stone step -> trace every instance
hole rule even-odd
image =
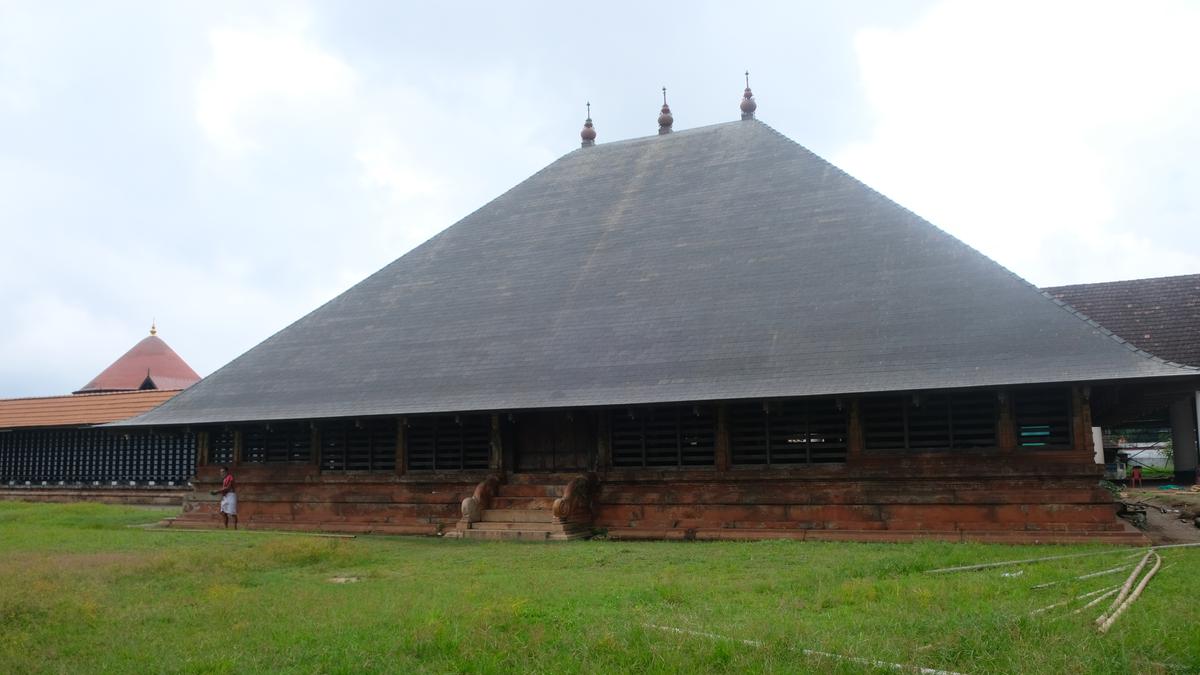
[[[585,539],[591,536],[590,528],[571,529],[560,532],[550,532],[542,530],[525,530],[519,529],[491,530],[471,529],[462,531],[456,535],[465,539],[490,540],[545,541],[567,541]]]
[[[498,496],[493,498],[490,508],[497,509],[548,510],[552,510],[555,497],[518,497]]]
[[[542,484],[505,484],[500,486],[498,490],[498,496],[507,497],[528,497],[549,498],[553,499],[561,496],[564,486],[557,484]]]
[[[462,538],[467,539],[547,541],[551,539],[551,533],[547,531],[531,530],[482,530],[473,528],[462,532]]]
[[[541,523],[553,523],[554,519],[551,511],[543,509],[486,509],[481,514],[482,522]]]
[[[513,473],[508,476],[505,485],[535,484],[564,486],[573,479],[582,473],[576,470],[575,472],[545,472],[523,473]]]
[[[472,523],[470,529],[475,530],[520,530],[554,532],[561,532],[564,528],[563,524],[551,522],[519,522],[497,521],[481,521]]]

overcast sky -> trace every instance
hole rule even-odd
[[[667,85],[677,130],[736,119],[744,69],[749,68],[761,119],[1039,286],[1200,272],[1200,4],[1164,2],[877,2],[685,3],[115,2],[0,2],[0,396],[57,395],[80,387],[146,334],[155,317],[162,337],[204,376],[575,147],[588,99],[601,143],[655,133],[661,86]]]

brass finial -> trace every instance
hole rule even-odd
[[[590,116],[590,101],[586,103],[587,111],[587,117],[584,124],[584,128],[581,130],[580,135],[582,140],[581,147],[589,147],[594,145],[597,134],[593,126],[592,120]]]
[[[152,325],[150,329],[150,335],[154,337],[157,333],[156,323],[156,319],[152,319]]]
[[[749,83],[749,73],[747,69],[745,73],[746,83],[746,87],[744,91],[743,98],[740,104],[741,116],[743,120],[753,119],[757,104],[753,99],[753,95]]]
[[[663,104],[660,115],[658,118],[659,128],[658,134],[663,135],[672,132],[673,118],[666,97],[667,88],[662,86],[663,98]]]

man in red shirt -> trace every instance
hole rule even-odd
[[[232,516],[235,531],[238,529],[237,506],[234,477],[226,466],[222,466],[220,470],[222,478],[222,485],[219,490],[215,490],[209,493],[214,495],[221,494],[220,511],[223,517],[225,529],[229,527],[229,518]]]

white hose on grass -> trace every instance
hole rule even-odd
[[[1072,603],[1076,600],[1088,598],[1105,592],[1107,596],[1119,590],[1119,586],[1114,586],[1100,589],[1082,594],[1066,600],[1043,607],[1032,611],[1029,616],[1034,616],[1052,609]]]
[[[1026,564],[1038,562],[1102,555],[1108,555],[1123,552],[1122,548],[1112,550],[1060,555],[1029,559],[1011,560],[991,563],[926,570],[925,573],[936,574],[992,568],[1009,565]],[[1132,551],[1129,555],[1131,557],[1147,551],[1152,551],[1176,548],[1200,547],[1200,543],[1186,543],[1182,544],[1161,545]]]
[[[1036,585],[1032,587],[1035,590],[1047,588],[1056,585],[1066,583],[1075,580],[1083,580],[1106,575],[1115,573],[1130,568],[1129,564],[1101,571],[1087,574],[1086,574],[1063,580],[1054,581]]]
[[[1078,614],[1110,597],[1119,591],[1119,587],[1113,586],[1110,591],[1094,599],[1086,604],[1082,607],[1073,611],[1072,614]]]
[[[800,652],[807,656],[818,657],[849,662],[879,668],[920,673],[922,675],[964,675],[954,672],[876,660],[862,657],[848,656],[808,649],[791,649]],[[761,641],[734,638],[718,634],[646,623],[646,627],[668,632],[705,638],[715,640],[726,640],[761,649],[764,645]]]

